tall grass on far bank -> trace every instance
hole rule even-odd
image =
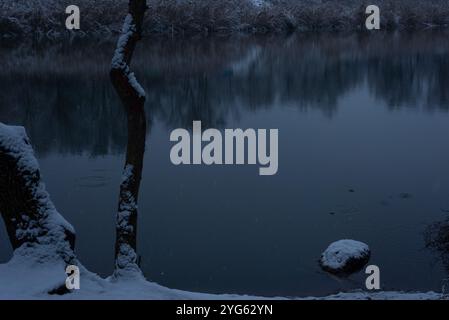
[[[445,27],[449,25],[449,0],[378,0],[374,1],[362,0],[148,0],[149,9],[144,26],[145,35],[182,36],[209,35],[213,34],[226,35],[240,33],[252,34],[285,33],[296,31],[342,31],[363,30],[366,17],[365,9],[368,4],[377,4],[381,11],[381,29],[399,29],[418,30],[437,27]],[[126,12],[127,0],[77,0],[76,4],[81,8],[81,30],[72,33],[65,29],[65,8],[74,2],[70,0],[0,0],[0,39],[32,37],[55,39],[69,35],[104,37],[118,32],[124,12]]]

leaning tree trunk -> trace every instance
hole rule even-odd
[[[115,89],[119,96],[127,114],[128,126],[128,136],[126,158],[120,190],[116,227],[115,262],[115,274],[119,275],[123,270],[139,270],[136,251],[137,225],[137,206],[145,146],[146,124],[146,119],[144,107],[145,101],[145,92],[135,78],[134,73],[130,71],[130,65],[137,42],[141,39],[144,15],[147,8],[146,0],[129,0],[129,12],[125,19],[112,62],[110,76]]]
[[[75,232],[72,226],[57,212],[41,179],[39,167],[29,140],[23,127],[8,126],[0,123],[0,213],[3,218],[10,241],[16,253],[28,255],[62,258],[68,264],[74,263],[75,255],[73,251],[75,243]]]

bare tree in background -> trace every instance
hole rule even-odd
[[[121,100],[127,114],[128,128],[128,136],[126,158],[123,174],[123,180],[120,187],[120,191],[116,225],[115,264],[115,275],[119,275],[124,271],[140,271],[137,261],[136,247],[137,231],[137,205],[142,172],[145,147],[146,119],[144,107],[145,101],[145,92],[136,79],[134,73],[129,69],[136,45],[142,36],[142,24],[147,7],[146,0],[129,0],[129,12],[125,19],[112,62],[110,75],[113,85]]]

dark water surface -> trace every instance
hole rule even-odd
[[[146,91],[149,126],[139,209],[139,252],[142,257],[142,268],[148,279],[172,288],[219,293],[240,293],[273,296],[320,295],[364,286],[364,273],[345,279],[331,277],[320,270],[317,259],[330,242],[344,238],[351,238],[366,242],[372,249],[371,263],[380,266],[382,289],[440,290],[447,270],[438,253],[426,248],[423,234],[428,225],[445,218],[449,209],[449,43],[447,34],[426,32],[413,34],[343,35],[304,35],[287,38],[258,38],[169,41],[150,40],[139,46],[134,68]],[[73,43],[42,48],[16,47],[1,50],[0,95],[0,121],[25,126],[33,142],[47,187],[58,209],[77,229],[77,253],[86,267],[102,275],[110,275],[113,266],[114,225],[126,140],[126,124],[123,110],[109,82],[107,71],[114,44]],[[279,172],[276,176],[260,177],[256,166],[173,166],[169,158],[171,129],[191,126],[192,120],[203,120],[203,126],[219,128],[279,128]],[[5,231],[0,225],[0,261],[7,261],[11,254]]]

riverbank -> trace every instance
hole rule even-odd
[[[282,300],[286,299],[305,300],[439,300],[448,298],[444,294],[433,292],[416,292],[382,291],[373,292],[361,291],[343,292],[321,297],[310,296],[306,297],[260,297],[248,295],[224,294],[210,294],[170,289],[146,280],[143,276],[137,275],[115,279],[111,277],[105,279],[81,267],[81,288],[66,294],[48,294],[53,290],[60,287],[65,281],[64,267],[62,262],[36,260],[32,257],[16,256],[11,261],[5,264],[0,264],[0,300],[122,300],[264,300],[269,299]]]
[[[203,1],[173,0],[148,0],[149,8],[144,24],[144,34],[163,37],[225,35],[236,34],[267,34],[278,33],[283,34],[298,31],[345,31],[364,30],[366,16],[365,11],[367,4],[357,0],[334,1],[328,0],[305,0],[301,1],[289,0],[213,0]],[[94,2],[86,0],[77,1],[81,14],[81,30],[74,32],[65,29],[65,8],[72,3],[67,0],[33,0],[25,2],[14,0],[0,0],[0,38],[7,39],[40,38],[57,39],[67,37],[89,37],[102,38],[119,33],[122,22],[121,18],[126,10],[127,0],[99,0]],[[442,0],[423,1],[413,0],[379,0],[375,2],[380,8],[382,30],[391,30],[395,29],[416,30],[445,27],[449,26],[449,2]]]

